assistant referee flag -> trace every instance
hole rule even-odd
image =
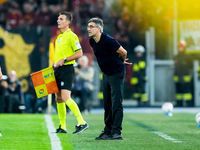
[[[52,65],[51,67],[46,68],[37,72],[31,74],[31,76],[35,90],[37,97],[39,98],[49,95],[47,94],[57,93],[59,91],[57,85],[54,74],[54,71]]]

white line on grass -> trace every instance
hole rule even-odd
[[[180,143],[183,141],[180,141],[171,137],[167,135],[162,132],[158,131],[151,131],[151,132],[156,134],[161,137],[167,140],[169,140],[176,143]]]
[[[48,132],[49,138],[50,136],[52,150],[62,150],[62,148],[60,140],[56,133],[51,132],[54,131],[55,131],[54,124],[52,120],[51,116],[46,114],[45,116],[45,120],[47,125]]]

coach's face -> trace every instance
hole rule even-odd
[[[59,30],[60,29],[62,29],[68,26],[69,26],[70,21],[68,20],[67,19],[65,15],[60,15],[58,18],[57,22]]]
[[[87,29],[89,37],[93,37],[94,36],[99,32],[100,32],[100,28],[96,26],[97,25],[93,22],[90,22],[87,27]]]

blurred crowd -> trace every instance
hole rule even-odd
[[[144,41],[143,37],[138,39],[137,40],[138,34],[145,34],[145,31],[149,29],[150,26],[154,26],[157,32],[169,32],[169,21],[173,19],[173,11],[170,10],[173,5],[174,4],[170,2],[167,6],[165,2],[160,2],[154,3],[149,0],[137,0],[133,1],[125,0],[5,0],[5,2],[0,4],[0,25],[8,29],[17,27],[21,27],[56,26],[57,22],[58,13],[62,11],[70,11],[73,15],[73,21],[71,25],[78,28],[78,30],[74,32],[79,32],[83,36],[87,36],[87,29],[86,31],[87,21],[92,17],[98,17],[103,19],[105,24],[104,31],[111,35],[131,54],[134,47],[140,44],[144,45]],[[150,5],[146,5],[147,2]],[[154,19],[160,19],[158,21]]]
[[[13,70],[11,70],[8,74],[8,76],[2,79],[2,80],[0,83],[0,112],[3,113],[20,113],[24,111],[25,111],[24,95],[23,94],[21,83],[17,78],[17,73]]]
[[[7,0],[7,1],[1,4],[0,7],[0,23],[1,25],[7,27],[5,28],[22,27],[32,26],[30,27],[39,26],[48,26],[57,25],[57,21],[58,13],[62,11],[68,11],[72,13],[73,13],[74,19],[73,24],[79,25],[83,23],[87,19],[95,16],[102,17],[105,3],[104,0]]]
[[[0,3],[0,25],[8,27],[39,26],[37,25],[46,26],[50,26],[56,24],[57,17],[59,12],[64,10],[73,13],[74,19],[73,24],[80,25],[78,26],[84,25],[88,18],[94,17],[98,17],[103,18],[105,23],[111,24],[114,23],[115,25],[115,30],[118,31],[118,19],[122,20],[123,23],[130,32],[144,32],[150,26],[155,26],[157,31],[168,31],[167,27],[169,23],[169,20],[173,20],[173,1],[166,2],[157,0],[156,1],[146,0],[137,0],[133,1],[127,0],[4,0],[4,3]]]
[[[144,7],[143,0],[137,0],[131,3],[131,9],[126,0],[8,0],[1,4],[0,5],[0,25],[8,29],[12,28],[21,27],[53,26],[57,25],[57,21],[58,13],[62,11],[70,11],[73,15],[73,19],[72,26],[76,26],[80,27],[81,34],[87,34],[86,28],[88,19],[92,17],[98,17],[104,19],[105,28],[106,32],[108,32],[116,38],[124,48],[128,48],[127,46],[129,41],[130,33],[144,33],[148,28],[151,24],[150,18],[147,11],[142,8]]]
[[[35,94],[27,94],[25,95],[22,89],[22,85],[20,80],[17,78],[17,74],[15,70],[11,70],[8,74],[8,76],[4,76],[0,82],[0,113],[39,113],[45,110],[47,106],[47,97],[45,97],[38,99],[36,98]],[[34,92],[34,90],[32,87],[31,91]]]

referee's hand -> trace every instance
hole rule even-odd
[[[64,59],[59,60],[56,64],[54,64],[55,69],[56,68],[63,65],[64,63]]]

